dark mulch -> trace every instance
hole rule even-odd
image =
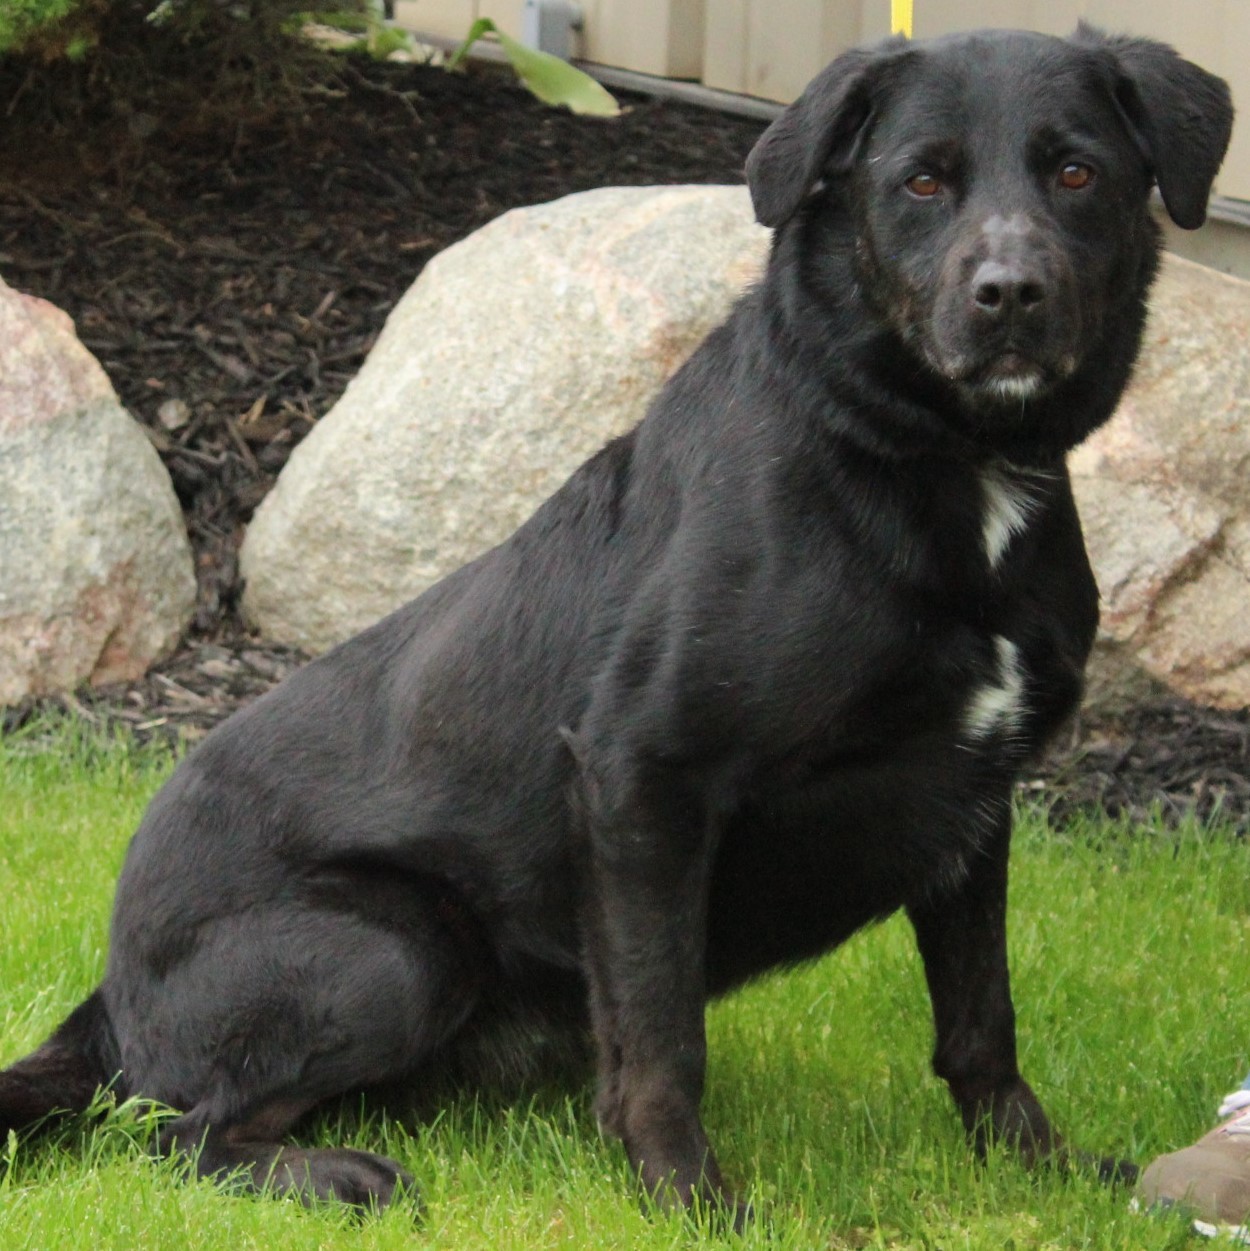
[[[640,99],[617,122],[598,121],[543,107],[497,70],[454,75],[436,68],[351,61],[329,82],[288,97],[285,109],[241,114],[230,127],[214,113],[206,121],[186,102],[169,117],[156,100],[100,106],[78,135],[26,135],[0,127],[0,273],[11,285],[47,298],[72,314],[83,342],[99,358],[127,407],[144,424],[171,474],[197,554],[200,581],[195,629],[208,636],[234,620],[239,590],[236,555],[243,528],[295,446],[342,392],[373,344],[386,316],[432,255],[511,208],[609,184],[741,181],[742,162],[761,125]],[[35,93],[23,73],[0,83],[0,107],[20,91],[15,121]]]
[[[1133,822],[1158,814],[1171,826],[1192,819],[1221,821],[1244,833],[1250,832],[1250,711],[1222,712],[1178,699],[1161,698],[1119,715],[1098,717],[1086,712],[1057,743],[1020,789],[1045,803],[1057,823],[1099,810]]]
[[[247,90],[213,79],[201,62],[185,64],[171,86],[153,75],[128,91],[100,70],[0,66],[0,247],[0,276],[65,308],[163,457],[183,506],[196,556],[199,592],[195,622],[183,649],[142,681],[63,700],[97,721],[126,723],[139,734],[191,739],[287,674],[302,657],[248,636],[238,619],[238,547],[249,519],[294,447],[336,400],[371,348],[389,311],[433,254],[510,208],[604,185],[741,181],[741,163],[763,124],[676,104],[623,96],[625,115],[609,123],[541,107],[496,69],[451,76],[440,69],[353,60],[290,84]],[[1154,705],[1119,721],[1086,723],[1029,785],[1063,815],[1095,805],[1136,817],[1157,806],[1171,815],[1220,811],[1250,829],[1250,719],[1177,704]],[[28,705],[3,715],[8,728],[26,722],[38,709]]]

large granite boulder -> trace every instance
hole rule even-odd
[[[598,190],[507,215],[436,258],[397,308],[358,379],[295,454],[254,521],[242,551],[246,612],[270,638],[320,650],[372,622],[511,532],[590,452],[638,420],[654,392],[715,324],[763,264],[768,242],[741,187]],[[1070,458],[1078,499],[1103,600],[1103,626],[1091,670],[1091,698],[1105,705],[1143,696],[1159,684],[1197,700],[1233,708],[1250,702],[1250,283],[1168,256],[1155,291],[1142,362],[1119,415]]]
[[[1153,293],[1145,348],[1132,384],[1113,420],[1075,453],[1070,462],[1089,549],[1102,596],[1102,631],[1091,670],[1090,698],[1108,704],[1135,698],[1157,682],[1198,702],[1236,709],[1250,704],[1250,284],[1169,255]]]
[[[73,687],[82,682],[100,683],[134,678],[176,643],[193,609],[195,589],[192,559],[179,507],[166,471],[141,428],[122,407],[101,367],[77,340],[70,317],[44,301],[15,292],[0,282],[0,705]]]
[[[317,651],[363,628],[511,533],[587,456],[640,419],[654,393],[716,324],[764,264],[769,235],[754,223],[746,188],[680,187],[599,189],[507,214],[434,258],[394,311],[368,361],[336,406],[296,450],[249,529],[241,554],[245,613],[271,638]]]

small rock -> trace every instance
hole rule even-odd
[[[184,522],[169,477],[142,429],[120,405],[102,368],[76,338],[70,317],[46,302],[17,292],[0,282],[0,705],[70,689],[85,681],[100,684],[134,678],[176,645],[194,604],[194,580]]]
[[[190,419],[190,408],[184,400],[174,398],[164,401],[157,410],[158,419],[164,428],[172,432],[184,427]]]

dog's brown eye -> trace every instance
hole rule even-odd
[[[1072,162],[1063,166],[1059,174],[1059,182],[1062,187],[1069,190],[1079,190],[1089,185],[1094,176],[1094,171],[1088,166],[1080,163]]]
[[[940,180],[935,176],[929,173],[919,173],[908,179],[905,185],[912,194],[920,198],[929,198],[937,194],[943,188]]]

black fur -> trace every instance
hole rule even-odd
[[[836,60],[757,144],[747,167],[758,216],[777,230],[767,275],[668,385],[640,426],[593,457],[513,537],[231,719],[188,757],[152,804],[130,848],[118,889],[104,984],[43,1049],[0,1076],[0,1131],[86,1104],[97,1081],[180,1109],[165,1148],[197,1148],[201,1174],[243,1167],[261,1185],[384,1203],[404,1177],[393,1163],[361,1152],[282,1147],[285,1128],[321,1099],[378,1082],[415,1082],[442,1060],[470,1075],[595,1040],[601,1121],[662,1201],[728,1197],[698,1114],[704,1071],[703,1003],[765,970],[818,955],[870,922],[905,907],[924,958],[936,1025],[935,1063],[971,1132],[1003,1135],[1031,1159],[1063,1150],[1017,1065],[1004,936],[1010,794],[1020,764],[1076,705],[1098,606],[1062,455],[1111,414],[1135,360],[1158,243],[1146,203],[1154,179],[1181,225],[1198,225],[1232,122],[1225,85],[1159,45],[1081,30],[1072,41],[1005,31],[856,50]]]

